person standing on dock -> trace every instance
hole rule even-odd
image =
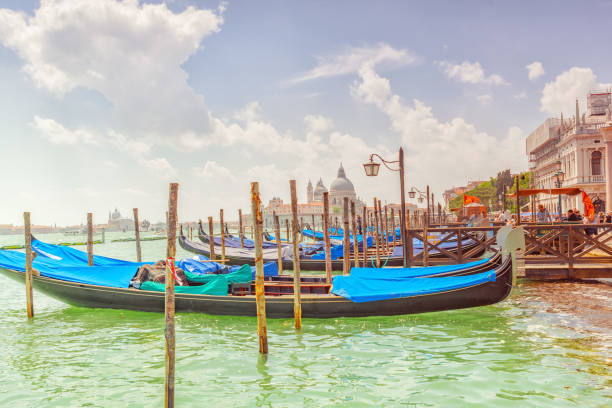
[[[552,222],[552,218],[548,210],[541,204],[538,206],[538,210],[536,214],[536,219],[538,223],[541,223]]]

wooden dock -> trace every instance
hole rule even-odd
[[[562,280],[612,278],[612,224],[571,224],[561,223],[545,224],[525,223],[521,225],[525,233],[526,248],[517,254],[519,278],[539,280]],[[477,227],[469,227],[457,224],[456,226],[435,226],[428,228],[429,232],[440,233],[440,239],[438,243],[427,242],[428,250],[415,255],[409,250],[409,258],[414,264],[433,250],[438,250],[457,263],[461,263],[474,254],[483,250],[490,254],[497,252],[494,236],[501,225]],[[455,254],[440,247],[439,243],[454,241],[459,242],[469,237],[478,243],[468,250],[459,245]],[[409,240],[415,237],[421,241],[424,237],[424,230],[419,228],[407,229]]]
[[[583,264],[574,264],[572,268],[567,264],[525,264],[523,276],[519,276],[527,279],[544,280],[564,280],[579,279],[602,278],[612,278],[612,263],[587,263]]]

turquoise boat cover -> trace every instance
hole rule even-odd
[[[399,268],[383,268],[355,267],[350,270],[350,276],[353,277],[363,279],[387,279],[406,278],[425,277],[449,272],[453,272],[473,267],[487,263],[490,259],[488,258],[468,263],[425,267]]]
[[[134,276],[139,268],[140,264],[136,263],[129,263],[121,265],[103,266],[95,266],[79,265],[67,262],[55,261],[51,258],[37,257],[34,260],[32,265],[42,276],[72,282],[112,287],[127,288],[131,280]],[[0,268],[2,268],[25,272],[25,268],[26,258],[24,253],[16,251],[4,250],[0,250]]]
[[[357,303],[416,296],[437,293],[457,289],[465,288],[488,282],[494,282],[496,278],[495,270],[472,275],[451,277],[413,278],[364,279],[358,278],[351,276],[338,276],[334,277],[331,293],[348,299]]]
[[[175,286],[175,293],[207,295],[227,296],[228,292],[228,283],[226,275],[207,275],[213,278],[206,284],[198,286]],[[165,292],[165,284],[151,281],[148,281],[141,284],[140,289],[143,290]]]
[[[32,248],[39,256],[55,260],[65,264],[88,265],[88,257],[87,253],[67,246],[63,246],[46,243],[33,238],[31,244]],[[94,266],[134,265],[134,262],[110,258],[98,255],[93,255],[93,262]],[[140,263],[137,265],[143,265],[148,262]]]

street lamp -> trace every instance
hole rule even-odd
[[[553,175],[554,178],[555,176],[556,187],[561,189],[563,181],[564,177],[564,172],[560,170],[557,170]],[[559,191],[558,198],[558,218],[560,222],[561,220],[562,208],[561,194]]]
[[[422,192],[415,187],[411,187],[411,189],[409,192],[409,197],[412,199],[414,199],[417,193],[419,194],[418,201],[421,204],[426,196],[426,193]]]
[[[400,216],[400,220],[401,226],[400,230],[401,234],[403,249],[403,266],[406,267],[408,266],[407,236],[405,231],[406,227],[405,214],[406,216],[405,199],[404,176],[404,157],[403,148],[400,147],[398,160],[394,161],[386,161],[379,155],[374,153],[370,155],[370,161],[363,164],[366,176],[377,176],[380,168],[380,163],[374,162],[375,155],[385,166],[388,170],[399,172],[400,178],[401,209]],[[388,165],[397,163],[399,168],[392,168]]]

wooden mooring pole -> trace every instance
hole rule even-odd
[[[141,250],[140,235],[140,229],[138,213],[138,208],[133,208],[134,220],[135,232],[136,248],[137,262],[142,262]]]
[[[292,223],[293,229],[292,233],[293,239],[293,270],[294,292],[294,311],[295,329],[301,329],[302,325],[301,294],[301,280],[300,271],[299,244],[297,240],[298,228],[298,219],[297,215],[298,211],[296,185],[296,180],[290,180],[291,207],[292,215]]]
[[[278,274],[282,274],[283,269],[282,248],[280,233],[280,224],[278,215],[274,212],[273,213],[275,232],[275,238],[277,246],[278,268]]]
[[[258,182],[251,182],[251,197],[252,221],[255,229],[254,233],[255,249],[255,261],[256,273],[255,280],[256,304],[258,328],[259,348],[259,352],[264,355],[268,354],[267,326],[266,315],[265,295],[263,261],[263,251],[262,246],[263,242],[262,231],[262,220],[261,205]]]
[[[220,232],[221,240],[221,257],[224,262],[225,260],[225,238],[224,217],[224,210],[220,208],[220,226],[221,234]]]
[[[88,213],[87,216],[87,227],[88,231],[87,246],[88,260],[88,264],[89,266],[93,266],[93,230],[92,213]]]
[[[213,217],[208,216],[209,232],[209,242],[210,260],[215,260],[215,253],[214,236],[213,234],[214,230]]]
[[[367,207],[368,206],[364,205],[362,213],[362,230],[363,252],[363,266],[367,268],[368,239],[369,231],[367,216]]]
[[[289,220],[288,217],[285,221],[286,227],[286,239],[287,243],[290,243],[290,231],[289,224]]]
[[[316,242],[316,238],[315,233],[316,229],[315,222],[315,218],[314,214],[311,214],[312,218],[312,230],[313,234],[312,238],[313,242]]]
[[[396,245],[396,241],[395,224],[395,215],[393,207],[392,209],[391,207],[390,211],[391,229],[392,239],[392,243],[393,249]]]
[[[380,250],[379,229],[379,225],[377,213],[377,208],[378,202],[376,198],[374,198],[374,213],[375,235],[376,257],[376,268],[380,267]]]
[[[354,267],[359,267],[359,257],[358,238],[357,240],[358,235],[356,219],[357,213],[356,215],[355,201],[351,199],[351,213],[352,223],[353,241],[354,263]]]
[[[428,265],[429,267],[429,258],[428,237],[428,222],[425,222],[423,228],[423,266],[427,267]],[[429,216],[427,212],[425,214],[426,219],[429,220]]]
[[[343,275],[350,275],[350,240],[349,217],[349,206],[348,197],[344,197],[343,200],[343,257]]]
[[[424,219],[428,226],[429,224],[429,217],[428,219],[430,212],[430,188],[428,184],[426,187],[427,203],[427,207]]]
[[[175,266],[176,242],[177,208],[178,183],[170,183],[169,191],[167,237],[167,246],[165,278],[165,333],[166,347],[165,370],[165,407],[169,408],[174,407],[175,364],[175,350],[176,346],[175,337],[175,296],[174,283],[175,275],[174,270]]]
[[[328,284],[332,282],[332,273],[331,250],[330,232],[329,205],[329,199],[328,192],[323,192],[323,223],[325,250],[325,259],[326,281]]]
[[[239,232],[240,242],[241,248],[244,248],[244,236],[242,214],[242,210],[240,209],[238,210],[239,222]]]
[[[516,185],[515,189],[516,197],[516,210],[517,224],[515,225],[520,225],[521,223],[520,210],[520,196],[519,179],[519,175],[517,175],[516,178]]]
[[[24,232],[26,256],[25,275],[26,298],[27,318],[33,318],[34,314],[33,301],[33,289],[32,266],[33,257],[31,245],[31,231],[30,212],[24,212]]]

